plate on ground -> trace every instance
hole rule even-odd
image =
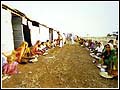
[[[102,68],[102,65],[100,64],[95,65],[99,68]]]
[[[102,72],[98,73],[101,74],[99,75],[105,78],[113,78],[113,76],[112,75],[108,75],[108,72]]]
[[[102,65],[102,69],[103,67],[104,69],[107,68],[107,65]]]

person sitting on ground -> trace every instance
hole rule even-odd
[[[45,54],[46,50],[46,47],[45,42],[41,42],[41,44],[40,48],[41,46],[40,50],[42,50]]]
[[[17,59],[15,60],[19,63],[22,63],[22,57],[24,57],[27,53],[28,55],[28,51],[30,54],[30,49],[28,47],[28,43],[25,41],[23,41],[19,47],[14,51],[15,52],[11,54],[15,54]]]
[[[5,63],[2,70],[3,70],[3,74],[9,74],[7,75],[17,74],[18,72],[17,65],[19,64],[15,61],[16,59],[17,58],[13,55],[9,55],[8,57],[7,55],[7,63]]]
[[[41,44],[40,40],[38,40],[35,45],[31,48],[31,53],[33,56],[36,55],[42,55],[42,52],[38,50],[38,49]]]
[[[89,44],[88,41],[85,41],[84,46],[88,48]]]
[[[105,44],[101,54],[100,59],[97,60],[97,58],[94,62],[96,65],[101,64],[103,63],[102,59],[102,55],[105,53],[106,49],[107,44],[106,46]]]
[[[119,76],[118,75],[118,50],[117,45],[115,45],[113,46],[115,51],[115,55],[113,56],[112,63],[112,67],[111,74],[115,77]]]
[[[105,65],[107,65],[107,71],[110,75],[113,68],[113,58],[115,55],[115,50],[109,45],[111,44],[107,44],[106,47],[105,51],[106,52],[102,53],[102,58],[101,56],[102,60],[101,58],[102,62],[102,64]]]
[[[17,49],[11,51],[13,52],[9,55],[14,55],[16,60],[18,63],[22,63],[22,57],[23,57],[27,54],[29,54],[27,53],[31,51],[30,50],[28,47],[28,43],[24,41],[23,41]],[[2,53],[7,57],[8,55],[6,53]]]
[[[90,43],[90,47],[89,48],[92,53],[95,49],[95,43],[93,41]]]
[[[38,52],[39,50],[42,54],[43,55],[46,51],[46,47],[44,46],[44,42],[42,42],[41,45],[38,45]]]
[[[111,48],[113,48],[114,40],[110,40],[109,39],[108,44],[110,44]]]
[[[102,53],[104,46],[99,42],[97,47],[96,48],[94,52],[96,56],[97,54],[98,58]]]
[[[79,42],[80,46],[83,45],[84,39],[81,38]]]

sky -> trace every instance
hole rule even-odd
[[[109,33],[120,30],[119,29],[119,2],[117,1],[0,1],[6,5],[10,6],[10,7],[18,10],[24,13],[27,17],[31,19],[39,22],[39,23],[47,25],[47,26],[59,31],[67,33],[68,32],[76,34],[83,37],[84,36],[105,36]]]

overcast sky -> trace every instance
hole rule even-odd
[[[80,36],[87,36],[88,33],[89,35],[90,36],[105,36],[109,33],[111,33],[114,31],[118,31],[119,27],[119,2],[115,1],[97,1],[95,2],[91,1],[87,2],[89,1],[82,2],[84,1],[0,1],[3,3],[13,8],[17,9],[22,12],[27,16],[33,20],[37,21],[50,27],[63,32],[71,32],[79,35]]]

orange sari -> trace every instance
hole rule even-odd
[[[25,48],[26,47],[20,47],[16,49],[17,53],[16,54],[17,60],[16,61],[20,63],[21,63],[22,56],[24,52]]]

